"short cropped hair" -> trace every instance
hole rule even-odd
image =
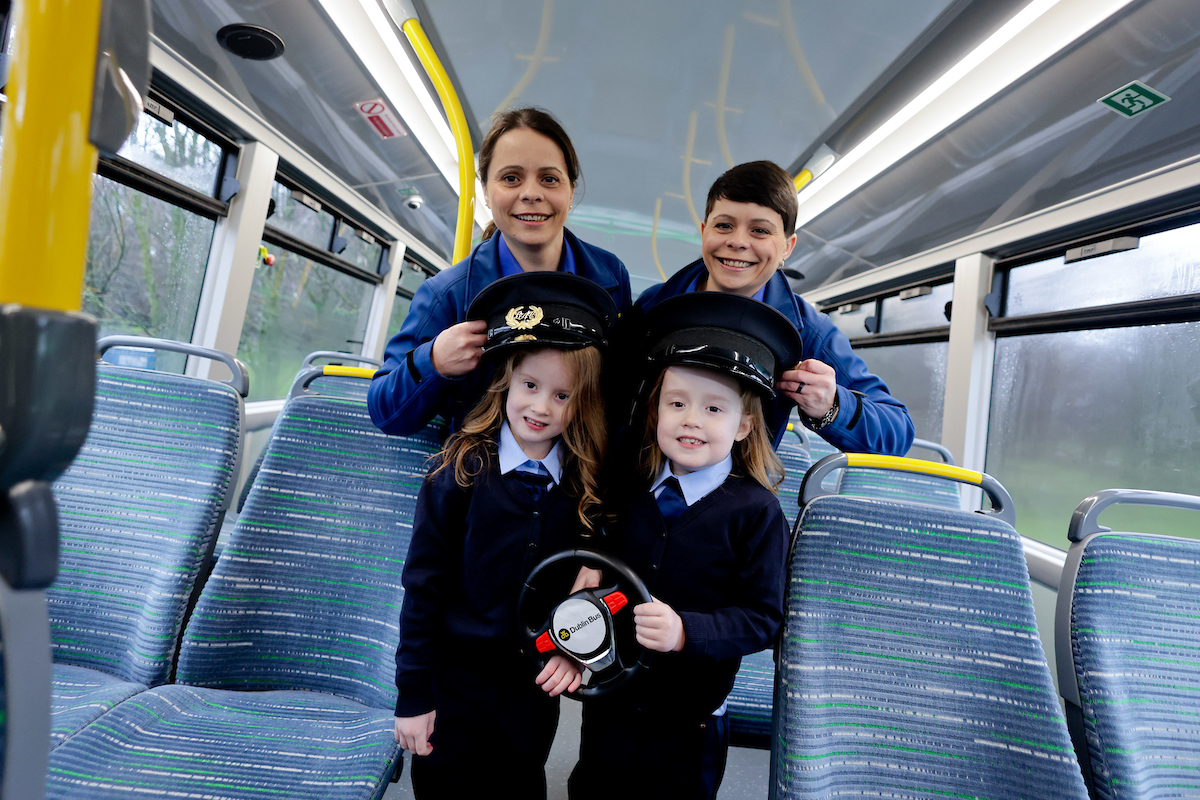
[[[724,199],[739,203],[752,203],[775,210],[782,218],[784,226],[783,234],[786,238],[794,231],[798,210],[797,192],[792,176],[777,164],[766,160],[740,164],[728,170],[713,183],[708,193],[705,214],[706,221],[717,200]]]

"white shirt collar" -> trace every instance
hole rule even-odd
[[[728,455],[721,461],[709,467],[690,473],[675,476],[679,483],[685,502],[690,506],[721,485],[726,479],[732,470],[732,456]],[[668,459],[650,490],[657,497],[659,488],[665,480],[673,475],[669,459]]]
[[[499,438],[499,456],[500,474],[504,475],[520,466],[530,459],[521,448],[511,430],[507,421],[503,421]],[[559,484],[561,480],[562,469],[561,458],[561,437],[554,444],[547,456],[539,460],[548,471],[555,484]]]

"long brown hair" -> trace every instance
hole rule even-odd
[[[565,365],[573,379],[573,389],[563,416],[562,488],[570,496],[578,500],[578,517],[589,535],[596,533],[600,514],[600,474],[607,443],[601,376],[601,355],[597,347],[561,351]],[[441,453],[441,462],[430,478],[447,468],[453,468],[456,484],[469,489],[477,473],[488,468],[497,450],[496,442],[505,416],[505,405],[514,372],[525,358],[543,348],[519,348],[512,353],[498,370],[484,396],[464,420],[462,427],[448,439]]]
[[[775,493],[785,474],[784,467],[775,452],[768,432],[762,399],[758,392],[745,383],[738,380],[743,414],[749,415],[751,419],[751,430],[743,440],[734,442],[731,453],[733,457],[733,473],[747,475],[764,487]],[[647,401],[646,418],[640,461],[643,478],[651,484],[661,472],[666,458],[657,442],[657,429],[659,418],[658,406],[666,370],[660,372]],[[727,374],[712,370],[721,375]]]
[[[527,128],[550,138],[562,151],[570,185],[574,190],[580,176],[579,162],[571,140],[558,120],[544,110],[532,107],[522,107],[501,112],[494,116],[492,125],[482,142],[478,158],[478,176],[482,185],[486,188],[491,164],[497,142],[504,134],[516,129]],[[482,240],[488,240],[497,229],[494,222],[489,222],[482,235]]]

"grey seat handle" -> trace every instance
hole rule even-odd
[[[338,351],[315,351],[306,355],[302,362],[301,369],[311,366],[314,361],[318,359],[334,359],[351,362],[371,364],[380,368],[384,365],[381,360],[361,355]]]
[[[249,385],[249,377],[247,368],[240,360],[227,352],[179,341],[148,337],[121,335],[112,335],[101,338],[97,344],[97,351],[101,356],[109,349],[120,346],[136,347],[182,353],[187,355],[206,358],[223,363],[230,369],[232,375],[231,379],[220,382],[232,387],[243,398],[248,397]]]
[[[942,444],[935,442],[918,438],[915,438],[912,443],[912,448],[919,448],[931,451],[938,454],[945,464],[954,465],[955,461],[952,452]]]
[[[1136,489],[1107,489],[1098,492],[1083,500],[1073,512],[1068,532],[1069,539],[1073,542],[1080,542],[1092,534],[1110,532],[1111,528],[1100,525],[1098,519],[1101,513],[1110,506],[1120,504],[1167,507],[1200,511],[1200,497],[1186,494]]]

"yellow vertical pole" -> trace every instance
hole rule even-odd
[[[100,0],[40,0],[17,4],[16,55],[8,85],[9,97],[5,107],[3,157],[0,167],[0,302],[59,311],[80,309],[86,252],[92,174],[96,167],[97,150],[88,140],[102,4]]]
[[[467,256],[470,251],[474,219],[474,156],[470,134],[462,107],[454,87],[426,35],[418,19],[412,16],[403,21],[402,29],[434,85],[445,110],[456,142],[459,171],[459,201],[454,250],[452,261],[456,262]]]

